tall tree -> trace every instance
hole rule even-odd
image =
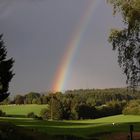
[[[109,37],[109,41],[112,45],[113,46],[113,50],[117,50],[118,52],[118,62],[120,66],[120,68],[121,66],[125,75],[126,73],[127,78],[126,83],[131,87],[134,89],[139,86],[140,82],[140,0],[106,0],[113,5],[114,13],[114,14],[119,13],[122,15],[122,18],[124,25],[125,26],[121,29],[111,29],[111,33]]]
[[[7,56],[6,46],[5,45],[2,37],[4,36],[2,35],[0,35],[0,102],[2,101],[9,96],[8,90],[9,86],[9,82],[10,82],[14,74],[13,73],[12,69],[14,61],[13,58],[8,59],[6,58]]]

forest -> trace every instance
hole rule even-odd
[[[63,92],[49,92],[43,93],[31,92],[24,95],[20,95],[20,94],[16,95],[13,99],[8,98],[1,103],[2,104],[8,104],[6,105],[13,104],[19,105],[36,104],[48,104],[48,107],[41,110],[40,115],[43,119],[65,120],[70,120],[75,119],[73,120],[82,119],[92,119],[121,114],[140,114],[140,112],[137,105],[140,101],[139,102],[140,96],[140,91],[133,93],[133,91],[129,90],[126,88],[112,88],[110,89],[86,89],[72,90],[68,90],[62,93]],[[37,116],[31,112],[30,112],[28,116],[32,116],[36,118]],[[133,107],[135,107],[136,105],[137,109]]]

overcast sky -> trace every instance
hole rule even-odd
[[[9,57],[13,57],[15,60],[14,69],[15,75],[10,84],[10,92],[16,94],[23,94],[32,91],[42,92],[47,91],[51,89],[55,74],[58,69],[62,56],[66,53],[65,51],[68,43],[76,27],[79,22],[81,16],[83,15],[87,5],[91,0],[0,0],[0,33],[4,33],[4,40],[6,43],[8,54]],[[112,47],[107,41],[107,39],[109,34],[110,28],[117,27],[121,26],[121,20],[118,16],[116,18],[112,16],[112,11],[111,6],[107,5],[105,0],[101,0],[101,1],[96,9],[93,13],[90,21],[84,33],[80,42],[80,45],[76,53],[75,52],[74,60],[70,68],[70,71],[65,84],[64,90],[69,89],[92,88],[104,88],[121,87],[125,86],[125,77],[122,72],[117,62],[117,57],[116,53],[112,51]]]

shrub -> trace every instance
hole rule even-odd
[[[34,112],[31,112],[27,114],[27,117],[30,118],[37,118],[37,115],[34,114]]]
[[[43,108],[40,112],[40,117],[41,115],[42,119],[49,119],[50,117],[50,110],[46,108]]]
[[[39,116],[37,116],[33,119],[38,120],[43,120],[43,118]]]
[[[6,116],[6,113],[1,110],[0,111],[0,117],[2,117]]]
[[[140,115],[140,100],[133,100],[129,102],[124,109],[123,112],[124,115]]]

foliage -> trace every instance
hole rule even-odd
[[[95,116],[95,109],[96,111],[95,107],[89,106],[91,105],[83,104],[79,104],[81,105],[77,105],[76,110],[78,117],[78,119],[93,119]]]
[[[71,110],[74,106],[74,104],[79,103],[84,103],[88,104],[92,106],[98,106],[106,103],[113,100],[116,101],[116,100],[121,101],[125,100],[128,101],[133,99],[140,98],[140,92],[138,91],[134,94],[130,91],[124,88],[118,88],[114,89],[82,89],[76,90],[66,91],[63,93],[52,93],[43,95],[39,93],[34,92],[28,93],[24,95],[16,95],[13,101],[9,99],[9,103],[16,104],[17,101],[20,104],[24,102],[24,104],[49,104],[51,100],[51,94],[55,94],[54,95],[57,100],[61,100],[61,101],[65,107],[68,106],[65,109]],[[19,100],[20,97],[22,100],[21,102],[15,100]]]
[[[68,120],[71,119],[81,119],[98,118],[111,115],[121,114],[125,104],[130,100],[139,98],[140,100],[140,95],[138,90],[134,95],[130,90],[128,93],[127,89],[101,89],[103,90],[97,89],[79,89],[81,90],[77,90],[65,91],[65,93],[52,93],[44,95],[37,93],[38,98],[37,96],[36,98],[36,92],[34,97],[34,93],[29,93],[23,96],[21,95],[17,95],[14,99],[13,103],[21,103],[17,100],[19,97],[24,100],[21,101],[25,104],[25,100],[31,101],[31,103],[37,103],[34,101],[40,101],[40,103],[38,104],[44,104],[45,102],[49,105],[23,105],[16,106],[12,105],[7,107],[2,106],[1,108],[8,114],[13,115],[11,114],[27,115],[28,113],[33,111],[35,114],[39,115],[40,111],[42,108],[46,108],[48,113],[47,114],[46,118],[49,119],[57,119],[55,120],[62,119]]]
[[[7,105],[11,103],[11,101],[9,97],[8,97],[5,99],[1,102],[0,101],[0,105]]]
[[[39,100],[40,94],[35,92],[31,92],[27,94],[26,94],[24,98],[25,98],[24,103],[26,104],[30,104],[35,103],[40,104]],[[35,100],[36,100],[36,101],[35,102]]]
[[[54,94],[53,97],[52,96],[49,106],[50,104],[50,115],[51,113],[50,119],[55,120],[61,120],[63,117],[63,109],[62,105],[61,100],[58,100],[59,96],[58,98],[56,94],[56,97]]]
[[[3,35],[0,35],[0,102],[2,101],[9,96],[8,90],[9,86],[9,82],[10,82],[13,76],[14,75],[12,70],[11,70],[13,66],[14,61],[13,58],[8,59],[6,58],[7,56],[6,46],[5,45],[3,39],[2,40]]]
[[[0,117],[5,117],[6,115],[6,113],[1,110],[0,111]]]
[[[34,112],[31,112],[27,114],[27,117],[30,118],[37,118],[37,114],[36,116]]]
[[[24,104],[24,97],[20,95],[16,95],[14,99],[15,104]]]
[[[124,109],[123,112],[124,115],[140,115],[140,100],[133,100],[129,102]]]
[[[120,114],[122,114],[122,110],[123,110],[125,104],[121,102],[115,101],[110,101],[112,102],[107,102],[107,104],[100,106],[99,105],[96,109],[96,118],[99,118],[109,116]]]
[[[66,91],[65,94],[61,94],[57,95],[57,93],[49,96],[51,96],[50,99],[49,106],[50,104],[50,114],[51,114],[50,118],[53,119],[61,120],[62,119],[75,119],[73,120],[80,119],[85,119],[98,118],[111,115],[121,114],[124,106],[126,104],[126,100],[123,99],[131,100],[131,96],[126,95],[129,93],[118,93],[120,92],[119,89],[115,95],[114,95],[112,91],[115,91],[114,89],[110,90],[82,90]],[[111,93],[108,92],[110,92],[111,90]],[[92,99],[94,100],[89,100]]]
[[[50,109],[48,108],[43,108],[42,110],[41,108],[40,115],[43,119],[50,119]]]
[[[46,119],[63,120],[68,120],[75,119],[73,120],[82,119],[98,118],[112,115],[121,114],[124,107],[130,100],[139,99],[140,99],[140,91],[137,91],[134,95],[132,91],[127,91],[127,89],[123,88],[121,89],[84,89],[66,91],[63,93],[51,93],[44,95],[46,94],[33,93],[29,93],[25,95],[16,95],[13,101],[8,101],[10,104],[11,102],[15,103],[7,106],[0,106],[0,110],[1,109],[7,113],[5,114],[12,115],[18,115],[27,116],[28,112],[33,112],[38,115],[40,115],[40,111],[44,108],[47,110],[43,113],[42,118]],[[27,104],[30,102],[33,103],[37,103],[35,104]],[[18,105],[13,105],[16,104]]]
[[[112,43],[113,49],[114,50],[118,50],[118,61],[119,65],[123,68],[124,75],[125,73],[127,77],[126,83],[135,90],[135,88],[139,85],[140,81],[140,1],[138,0],[107,0],[113,5],[114,9],[114,14],[118,12],[119,13],[122,15],[123,22],[124,24],[124,28],[122,29],[112,29],[109,38],[109,42]]]

